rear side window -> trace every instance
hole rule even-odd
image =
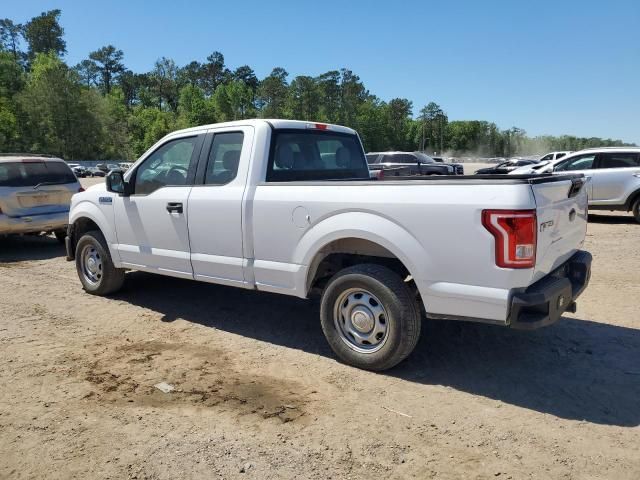
[[[637,153],[631,152],[610,152],[601,154],[599,162],[599,168],[604,168],[602,169],[611,168],[638,167],[640,164]]]
[[[366,157],[368,164],[373,164],[377,163],[379,156],[378,154],[367,154]]]
[[[563,157],[567,154],[565,153],[561,153],[563,152],[559,153],[556,155],[556,159],[558,159]]]
[[[323,131],[287,130],[276,130],[273,135],[271,149],[266,178],[267,182],[308,181],[319,180],[352,179],[369,179],[369,173],[365,156],[357,136]]]
[[[408,154],[393,154],[389,155],[384,155],[384,163],[409,163],[413,164],[417,163],[417,159],[414,155]]]
[[[243,132],[231,132],[215,134],[210,153],[208,159],[205,177],[205,184],[212,185],[223,185],[232,181],[237,175],[243,141]]]
[[[64,162],[57,162],[30,161],[26,162],[20,162],[0,163],[0,187],[17,187],[34,186],[42,183],[55,184],[67,184],[77,182],[77,179],[69,167]]]

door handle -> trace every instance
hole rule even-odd
[[[183,212],[183,204],[180,202],[168,202],[166,206],[166,210],[170,213],[175,213],[182,214]]]
[[[639,178],[640,178],[640,172],[636,172],[638,173],[633,173],[633,176]]]

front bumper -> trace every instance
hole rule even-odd
[[[68,223],[69,213],[68,211],[53,213],[19,217],[10,217],[6,215],[0,214],[0,235],[15,234],[34,233],[47,232],[66,229]]]
[[[590,281],[592,257],[587,251],[579,251],[561,266],[548,275],[521,292],[513,294],[511,301],[511,305],[508,323],[512,328],[530,330],[554,323],[567,311],[576,312],[575,300],[584,290]]]

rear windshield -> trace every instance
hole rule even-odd
[[[41,183],[56,184],[61,184],[74,183],[77,181],[75,176],[67,165],[61,162],[11,162],[9,163],[0,163],[0,187],[17,187],[34,186]]]
[[[273,135],[271,149],[266,178],[267,182],[277,182],[323,180],[346,179],[369,179],[369,173],[366,159],[360,143],[358,137],[354,135],[323,131],[285,130],[276,130]]]

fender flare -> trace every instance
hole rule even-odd
[[[314,272],[310,271],[314,258],[327,245],[335,241],[350,238],[355,238],[365,240],[378,244],[386,249],[402,262],[414,279],[422,279],[430,268],[431,262],[419,241],[408,231],[392,220],[380,215],[364,211],[338,213],[322,220],[309,229],[300,240],[293,254],[292,262],[301,266],[296,279],[296,290],[306,296],[308,292],[309,276]]]
[[[106,240],[112,260],[117,267],[120,263],[120,259],[118,251],[113,246],[117,241],[114,228],[106,217],[106,215],[94,204],[90,201],[84,200],[75,205],[70,213],[69,224],[72,225],[81,218],[86,218],[94,222],[98,227]]]

